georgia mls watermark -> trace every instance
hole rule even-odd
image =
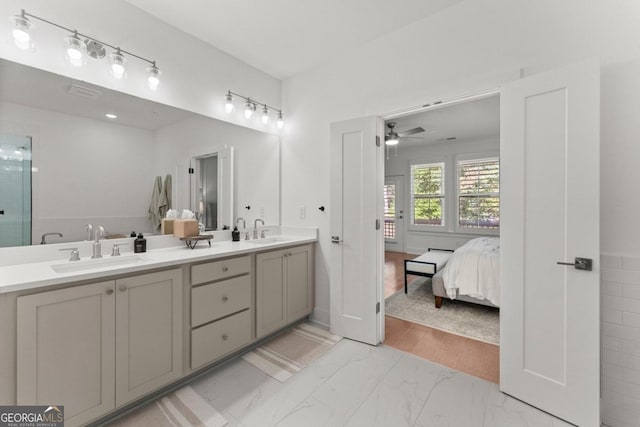
[[[60,405],[56,406],[38,405],[39,406],[16,405],[14,406],[0,406],[0,427],[64,427],[64,406]]]

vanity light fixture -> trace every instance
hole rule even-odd
[[[12,31],[12,35],[15,46],[22,50],[27,50],[32,47],[32,43],[30,31],[33,26],[30,20],[28,19],[24,10],[22,10],[20,15],[11,16],[10,20],[13,25]]]
[[[277,113],[277,118],[276,125],[278,129],[282,129],[284,126],[284,122],[282,110],[273,107],[265,103],[259,102],[248,97],[243,96],[229,90],[225,96],[225,101],[224,108],[226,113],[229,114],[234,111],[234,96],[245,101],[244,106],[244,117],[250,120],[256,110],[258,105],[262,105],[261,123],[266,125],[270,122],[271,118],[270,112]]]
[[[246,104],[245,102],[244,116],[246,119],[250,119],[252,117],[253,113],[256,109],[256,104],[254,103],[249,99],[248,98]]]
[[[227,94],[225,97],[225,112],[228,114],[232,112],[234,110],[233,97],[230,91],[229,90]]]
[[[126,77],[126,63],[129,58],[135,58],[148,64],[146,80],[146,86],[151,90],[156,90],[159,86],[161,72],[154,61],[143,57],[92,37],[35,15],[28,13],[23,9],[19,15],[12,16],[10,20],[13,25],[11,30],[14,42],[19,49],[28,50],[32,48],[33,44],[31,34],[33,27],[32,20],[39,21],[70,33],[65,39],[66,43],[66,49],[65,56],[68,63],[73,66],[78,67],[85,65],[87,56],[96,59],[101,59],[106,56],[105,47],[111,48],[112,52],[109,56],[109,66],[110,74],[116,79],[122,79]]]

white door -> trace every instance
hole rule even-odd
[[[502,391],[579,426],[600,426],[599,399],[599,328],[599,67],[589,62],[533,76],[505,85],[501,92],[501,302],[501,387]],[[576,256],[593,260],[593,271],[586,271],[556,263],[573,262]]]
[[[383,124],[377,117],[369,117],[331,124],[331,210],[330,227],[331,231],[330,272],[330,313],[331,333],[374,345],[382,340],[382,315],[379,311],[381,303],[383,256],[382,212],[383,164],[383,149],[380,145]]]
[[[385,178],[383,200],[384,208],[384,218],[383,231],[385,242],[385,251],[401,252],[405,252],[404,239],[404,199],[403,176],[388,176]]]

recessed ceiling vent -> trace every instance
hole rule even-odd
[[[76,83],[73,83],[69,86],[68,93],[78,96],[91,99],[96,99],[102,96],[103,92],[97,89],[87,86]]]

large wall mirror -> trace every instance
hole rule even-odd
[[[250,222],[261,217],[267,224],[278,225],[280,216],[280,140],[278,136],[245,128],[5,60],[0,61],[0,247],[40,244],[45,233],[61,233],[46,236],[47,244],[87,239],[84,224],[102,225],[110,236],[127,235],[132,231],[155,234],[160,232],[151,222],[148,214],[157,177],[167,186],[173,210],[189,209],[202,215],[201,219],[210,230],[233,226],[238,216]],[[208,158],[206,165],[200,161]]]

